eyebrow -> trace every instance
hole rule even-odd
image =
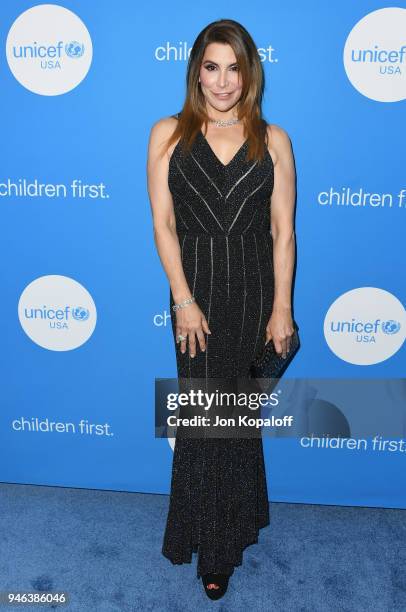
[[[215,64],[216,66],[220,65],[215,62],[211,60],[207,59],[202,63],[208,63]],[[236,62],[234,62],[230,64],[228,65],[231,66],[232,66],[239,63],[238,62],[237,60]]]

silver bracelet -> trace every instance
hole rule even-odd
[[[178,304],[174,304],[171,308],[175,311],[179,309],[180,308],[182,308],[195,301],[195,299],[193,295],[191,298],[186,299],[182,302]]]

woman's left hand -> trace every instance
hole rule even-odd
[[[273,310],[266,328],[266,343],[273,340],[276,352],[285,359],[290,348],[291,338],[294,332],[294,328],[293,321],[290,309],[286,309],[275,307]]]

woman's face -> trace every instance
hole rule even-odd
[[[205,50],[200,70],[200,79],[201,89],[206,99],[207,104],[219,111],[228,111],[237,103],[240,98],[242,90],[242,81],[234,52],[230,45],[221,43],[210,43]]]

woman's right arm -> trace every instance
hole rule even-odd
[[[168,184],[169,156],[167,152],[162,155],[165,143],[175,128],[177,120],[168,117],[160,120],[153,125],[151,129],[148,147],[147,172],[147,183],[153,219],[154,240],[163,266],[169,281],[174,302],[178,303],[192,296],[184,273],[179,242],[176,230],[176,222],[172,197]],[[197,335],[201,349],[205,351],[205,340],[202,330],[202,326],[206,333],[210,333],[205,317],[195,302],[177,310],[177,327],[176,334],[188,335],[190,355],[194,357],[196,350],[196,344],[195,335]],[[181,341],[181,348],[183,353],[186,349],[186,341]]]

